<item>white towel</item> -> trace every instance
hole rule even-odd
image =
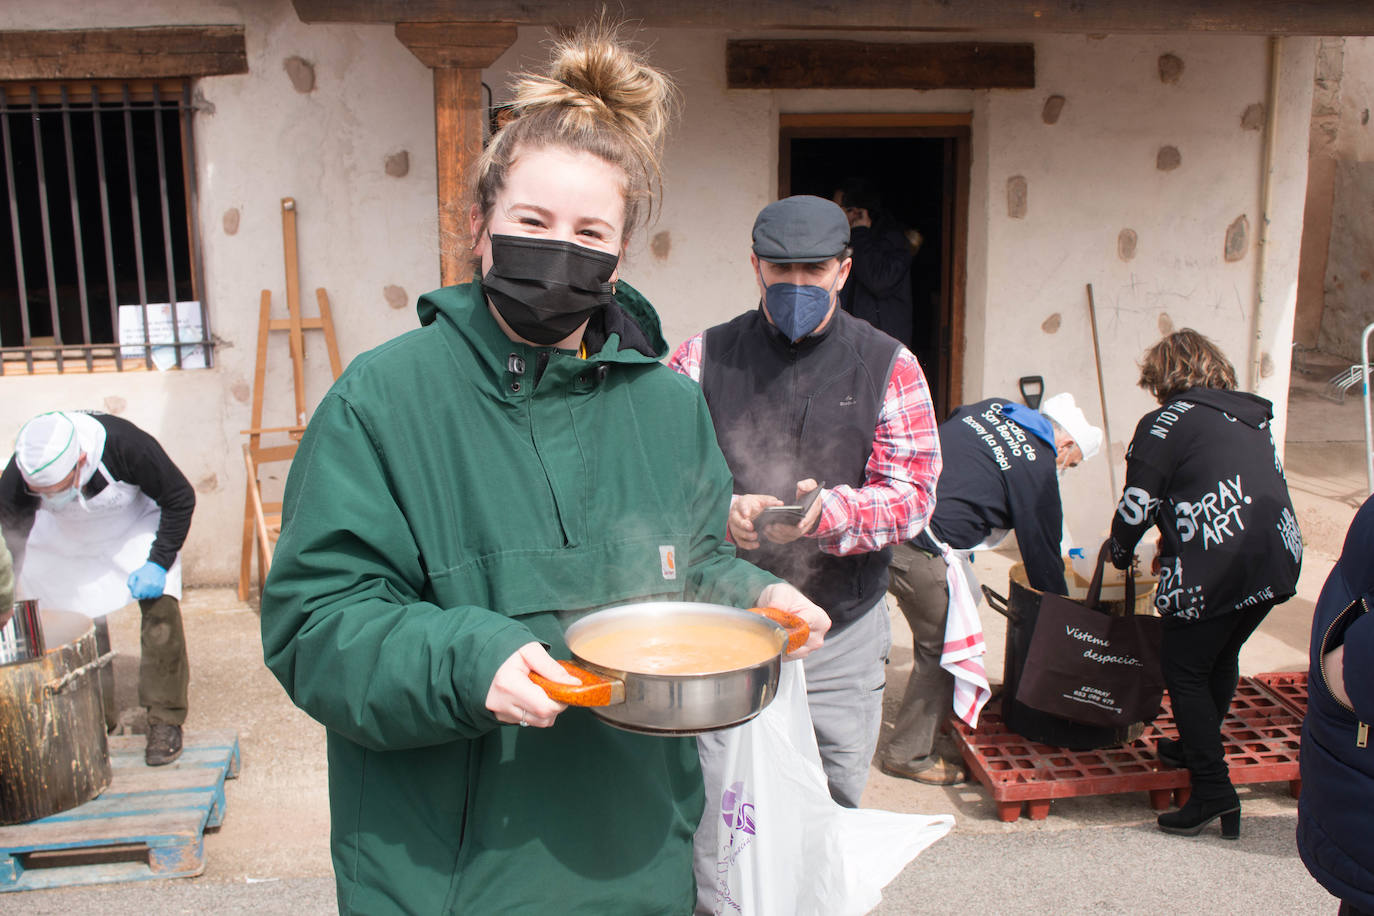
[[[983,660],[986,647],[975,600],[962,557],[948,545],[937,541],[946,564],[949,598],[944,643],[940,665],[954,677],[953,709],[956,715],[972,728],[976,728],[979,715],[991,694]]]

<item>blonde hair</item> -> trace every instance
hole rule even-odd
[[[1165,337],[1146,351],[1140,365],[1141,371],[1139,386],[1151,392],[1161,405],[1189,389],[1199,387],[1232,390],[1237,387],[1235,370],[1220,349],[1208,338],[1189,328],[1184,328]]]
[[[627,241],[633,229],[648,221],[662,192],[661,159],[667,126],[676,106],[676,92],[669,78],[620,40],[618,27],[601,22],[554,41],[546,73],[523,72],[515,79],[511,119],[495,134],[477,161],[473,198],[483,224],[487,222],[512,165],[521,152],[553,145],[588,153],[620,169],[624,174],[625,223],[623,237]]]

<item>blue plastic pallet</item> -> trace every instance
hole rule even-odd
[[[143,763],[145,736],[112,736],[109,741],[112,781],[107,790],[85,804],[24,824],[0,827],[0,892],[52,888],[77,885],[194,876],[204,871],[204,829],[221,824],[225,811],[224,781],[237,776],[240,763],[237,732],[225,730],[185,732],[183,755],[172,764],[152,768]],[[146,847],[146,857],[127,861],[90,861],[138,853],[137,847]]]

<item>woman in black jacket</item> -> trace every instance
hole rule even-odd
[[[1225,839],[1239,836],[1240,804],[1229,777],[1220,730],[1239,678],[1238,657],[1241,647],[1272,607],[1295,594],[1303,544],[1270,431],[1271,403],[1255,395],[1236,390],[1235,371],[1216,345],[1187,328],[1169,335],[1145,352],[1139,384],[1154,395],[1162,407],[1141,418],[1127,452],[1125,488],[1111,527],[1113,562],[1121,570],[1131,565],[1135,546],[1150,525],[1159,528],[1159,581],[1155,604],[1164,621],[1160,656],[1180,741],[1160,741],[1156,751],[1165,763],[1190,769],[1192,796],[1180,810],[1159,815],[1158,824],[1166,832],[1193,836],[1218,817]]]
[[[1371,497],[1359,510],[1346,536],[1341,556],[1325,583],[1315,609],[1309,651],[1308,706],[1301,737],[1300,766],[1302,789],[1298,807],[1297,841],[1302,860],[1317,881],[1342,901],[1340,914],[1374,914],[1374,834],[1369,827],[1369,817],[1374,808],[1374,746],[1370,742],[1370,723],[1374,723],[1374,600],[1374,501]]]

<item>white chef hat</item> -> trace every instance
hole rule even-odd
[[[1072,393],[1064,392],[1046,399],[1041,406],[1040,411],[1065,430],[1082,451],[1085,460],[1097,454],[1103,442],[1103,431],[1089,422],[1084,413],[1076,404]]]
[[[75,422],[61,410],[38,415],[26,423],[17,436],[15,455],[18,467],[25,481],[32,487],[47,487],[59,483],[71,473],[81,454]]]

